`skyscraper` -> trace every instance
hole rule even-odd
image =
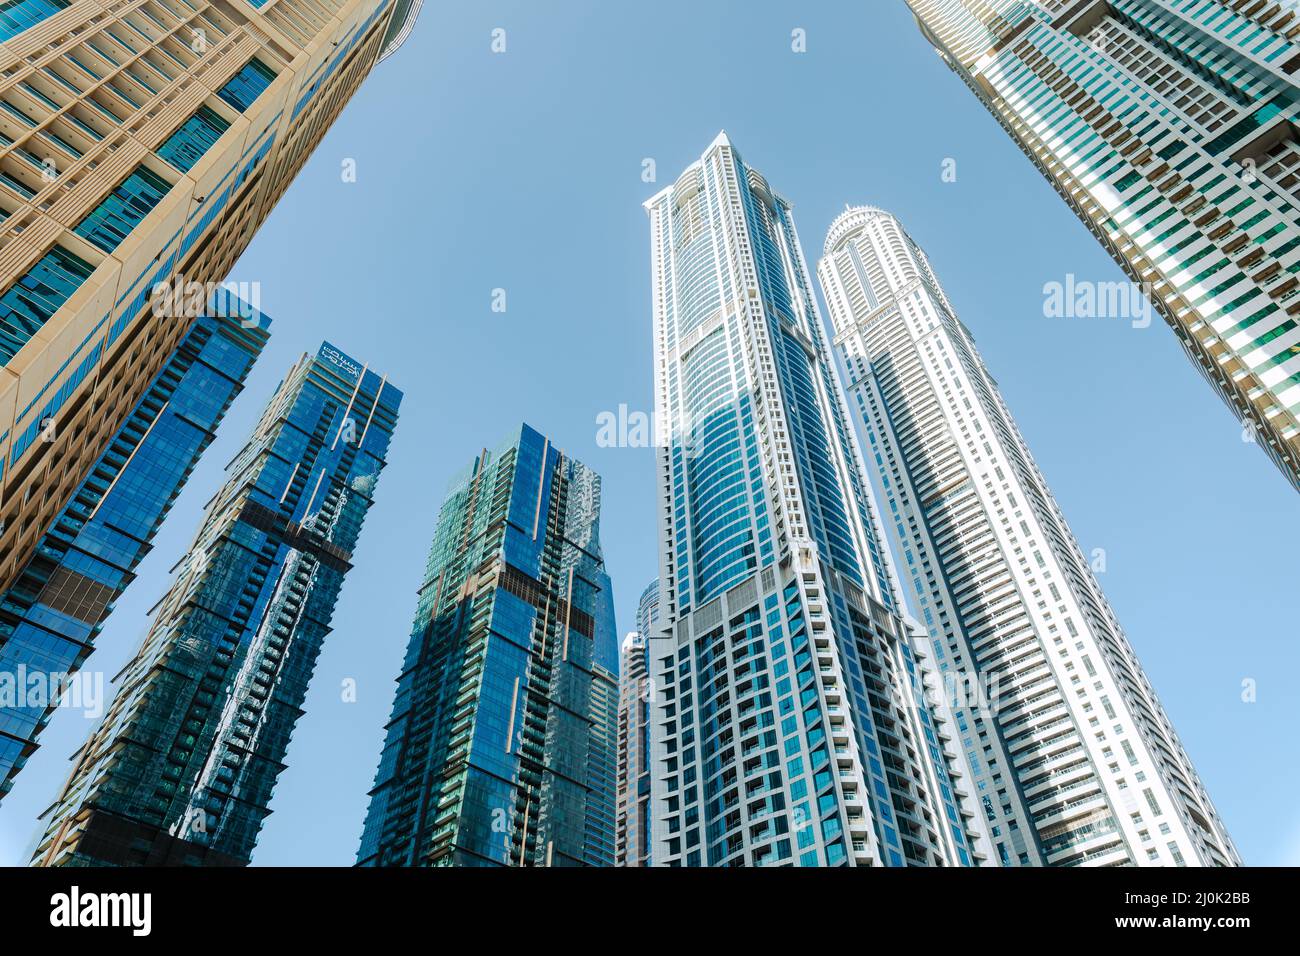
[[[357,858],[360,866],[607,866],[613,864],[617,701],[617,647],[610,580],[604,569],[599,540],[600,479],[591,469],[564,454],[547,438],[526,425],[496,450],[484,450],[451,489],[441,507]]]
[[[1232,865],[1239,862],[1226,832],[964,325],[958,320],[924,253],[893,216],[872,206],[842,212],[829,229],[818,274],[870,453],[877,465],[891,530],[941,669],[999,859],[1003,865]]]
[[[408,33],[418,5],[410,0],[283,0],[232,4],[219,0],[151,0],[112,7],[62,0],[21,0],[0,10],[0,260],[0,592],[7,590],[181,341],[196,316],[161,307],[154,290],[178,282],[203,288],[222,279],[372,66]]]
[[[642,593],[638,607],[637,630],[627,635],[622,643],[619,677],[617,828],[615,864],[619,866],[648,866],[652,864],[652,821],[650,811],[650,711],[651,689],[649,674],[649,638],[658,621],[659,586],[656,579]]]
[[[134,570],[150,550],[150,543],[265,344],[270,321],[223,290],[180,343],[38,545],[10,588],[0,595],[0,687],[10,686],[14,700],[0,693],[0,798],[11,789],[15,776],[37,746],[37,738],[55,709],[61,688],[71,688],[114,604],[132,580]],[[43,688],[33,700],[32,686]]]
[[[296,362],[271,398],[247,443],[228,468],[227,480],[211,501],[189,553],[178,563],[172,587],[158,605],[147,637],[117,679],[120,687],[104,719],[75,756],[72,774],[45,817],[45,828],[32,862],[38,865],[243,865],[249,861],[278,775],[365,516],[371,504],[396,421],[401,395],[390,383],[329,343]]]
[[[924,33],[1132,279],[1143,284],[1185,351],[1243,424],[1242,436],[1260,445],[1300,490],[1300,255],[1300,93],[1293,72],[1300,63],[1300,26],[1295,3],[1173,3],[1161,0],[907,0]]]
[[[645,203],[650,217],[656,409],[666,440],[659,451],[660,625],[650,637],[653,853],[655,865],[971,865],[980,824],[962,801],[959,756],[949,752],[947,734],[920,695],[921,663],[914,657],[872,511],[865,473],[824,335],[789,204],[743,162],[724,133],[675,182]]]

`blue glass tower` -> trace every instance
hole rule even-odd
[[[37,738],[54,711],[61,689],[76,691],[76,678],[116,600],[133,579],[133,571],[150,550],[150,543],[268,339],[269,320],[225,291],[219,291],[167,362],[37,546],[12,587],[0,594],[0,798],[12,788],[14,778],[37,747]]]
[[[923,698],[922,663],[913,649],[871,503],[869,486],[833,367],[789,203],[737,154],[724,133],[671,185],[649,200],[657,415],[666,439],[658,461],[660,554],[659,626],[649,635],[653,858],[655,865],[973,865],[987,854],[980,824],[958,785],[966,770],[937,714]]]
[[[454,485],[441,508],[358,855],[361,866],[573,866],[613,864],[617,712],[616,641],[611,588],[599,546],[600,479],[592,470],[563,454],[546,437],[525,425],[515,437],[494,451],[485,450]]]
[[[321,646],[365,516],[371,504],[396,421],[401,393],[377,374],[326,342],[314,356],[302,356],[275,392],[246,445],[229,467],[227,481],[212,500],[190,552],[183,558],[139,651],[118,677],[119,691],[101,724],[77,754],[69,781],[45,817],[47,823],[32,862],[38,865],[243,865],[249,861]]]

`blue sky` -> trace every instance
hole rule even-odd
[[[901,0],[860,2],[432,3],[404,48],[371,75],[231,274],[261,284],[263,310],[274,319],[270,345],[106,628],[87,666],[113,675],[134,648],[222,473],[290,361],[327,338],[390,377],[406,394],[388,468],[382,478],[254,859],[255,865],[352,863],[437,508],[450,478],[524,419],[604,475],[603,539],[623,632],[633,626],[636,598],[656,572],[653,459],[647,450],[597,447],[597,416],[622,405],[648,412],[652,398],[648,226],[640,203],[675,178],[724,127],[743,156],[792,202],[809,264],[819,255],[826,228],[846,203],[875,203],[895,213],[924,248],[990,368],[1085,552],[1105,548],[1108,568],[1099,579],[1247,863],[1300,864],[1299,762],[1294,741],[1300,650],[1294,619],[1299,499],[1191,367],[1164,326],[1136,329],[1121,320],[1044,318],[1043,286],[1050,281],[1122,279],[1101,248],[922,39]],[[90,723],[72,711],[58,713],[0,811],[0,863],[23,864],[37,816],[54,796]],[[506,53],[490,52],[491,30],[506,29]],[[806,30],[807,53],[791,52],[793,29]],[[642,182],[643,159],[655,159],[658,182]],[[358,701],[342,702],[344,679],[357,680]],[[1244,679],[1257,680],[1257,701],[1241,701]],[[357,182],[342,182],[344,160],[356,160]],[[506,312],[491,311],[496,288],[506,289]],[[956,182],[942,180],[944,160],[956,160]]]

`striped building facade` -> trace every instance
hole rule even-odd
[[[1243,439],[1258,444],[1300,490],[1300,100],[1300,19],[1294,2],[1230,0],[907,0],[924,34],[1131,278],[1144,286],[1189,358],[1240,420]]]

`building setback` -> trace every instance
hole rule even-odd
[[[1174,3],[1156,0],[906,0],[926,37],[1134,281],[1141,283],[1193,363],[1241,421],[1243,437],[1259,445],[1300,490],[1300,162],[1300,90],[1293,73],[1300,64],[1300,21],[1295,3]]]
[[[875,520],[864,469],[826,342],[789,204],[744,162],[723,133],[674,183],[645,203],[650,218],[656,411],[668,438],[659,451],[660,625],[650,637],[653,857],[655,865],[975,865],[984,858],[980,822],[968,804],[960,754],[949,750],[949,731],[922,698],[922,663],[913,652]]]
[[[13,687],[28,687],[33,677],[43,680],[47,690],[40,702],[0,701],[0,798],[11,789],[15,776],[38,746],[38,737],[53,713],[59,688],[81,669],[117,599],[134,578],[134,570],[150,550],[152,540],[267,341],[269,320],[225,291],[220,292],[177,347],[36,548],[11,587],[0,595],[0,681],[13,680]]]
[[[100,725],[73,758],[73,773],[44,817],[44,830],[32,860],[33,865],[245,865],[253,851],[309,682],[385,460],[402,395],[382,377],[327,342],[315,353],[298,359],[274,393],[246,444],[227,469],[227,480],[211,501],[189,553],[178,563],[171,588],[156,607],[152,624],[138,652],[117,677],[118,691]]]
[[[891,532],[940,669],[999,862],[1005,865],[1232,865],[1239,862],[1225,829],[964,325],[958,320],[924,253],[892,214],[866,206],[847,209],[831,225],[817,271],[869,452],[877,465]]]
[[[454,484],[441,507],[357,857],[359,866],[609,866],[614,863],[617,711],[617,647],[611,587],[599,545],[600,479],[591,469],[564,454],[546,437],[526,425],[500,448],[484,451]]]

